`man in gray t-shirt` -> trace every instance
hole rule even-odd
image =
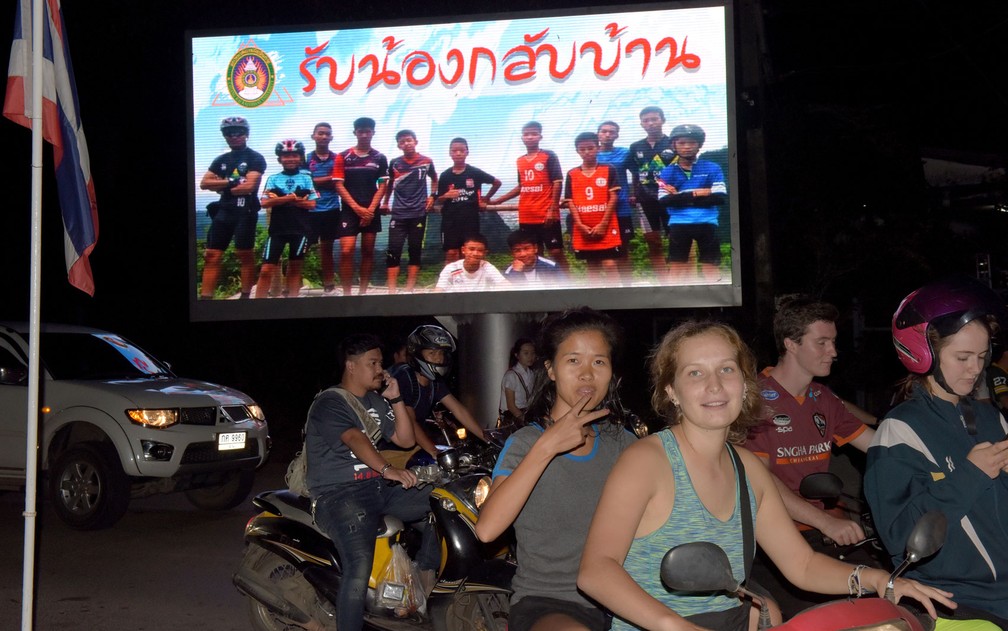
[[[361,629],[363,624],[364,599],[372,566],[376,534],[383,515],[392,515],[407,523],[417,522],[424,538],[415,559],[422,570],[436,572],[440,561],[436,534],[424,518],[429,511],[429,488],[418,490],[416,476],[410,471],[392,467],[374,446],[381,437],[405,448],[414,445],[413,425],[399,392],[398,384],[382,367],[380,340],[372,335],[351,335],[340,343],[337,359],[343,371],[339,390],[331,388],[319,394],[311,406],[306,426],[307,480],[313,502],[315,523],[333,540],[342,562],[343,576],[337,608],[338,627],[341,631]],[[368,418],[357,413],[359,407]]]

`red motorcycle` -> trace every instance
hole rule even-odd
[[[923,515],[912,531],[906,546],[907,557],[890,576],[885,595],[833,601],[807,609],[779,626],[771,627],[776,631],[928,631],[935,627],[929,619],[923,621],[910,611],[896,604],[893,589],[895,579],[903,573],[909,565],[936,553],[944,543],[947,527],[946,517],[936,510]],[[722,591],[752,598],[761,608],[759,629],[771,629],[770,616],[764,599],[741,586],[732,575],[730,563],[724,551],[714,543],[697,542],[680,545],[669,550],[662,559],[660,570],[661,580],[672,590],[688,592],[709,592]]]

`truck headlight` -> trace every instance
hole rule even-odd
[[[179,422],[179,409],[128,409],[126,412],[131,421],[136,424],[157,429],[163,429],[171,426]]]

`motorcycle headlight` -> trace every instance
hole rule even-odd
[[[136,424],[158,429],[163,429],[178,423],[179,419],[179,409],[128,409],[126,412],[131,421]]]
[[[477,509],[480,509],[482,505],[485,501],[489,492],[491,484],[491,478],[488,476],[483,476],[478,482],[474,490],[473,495],[474,503]]]

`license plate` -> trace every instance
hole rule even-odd
[[[222,433],[218,435],[218,451],[231,450],[239,450],[245,448],[246,432],[230,432],[228,433]]]

